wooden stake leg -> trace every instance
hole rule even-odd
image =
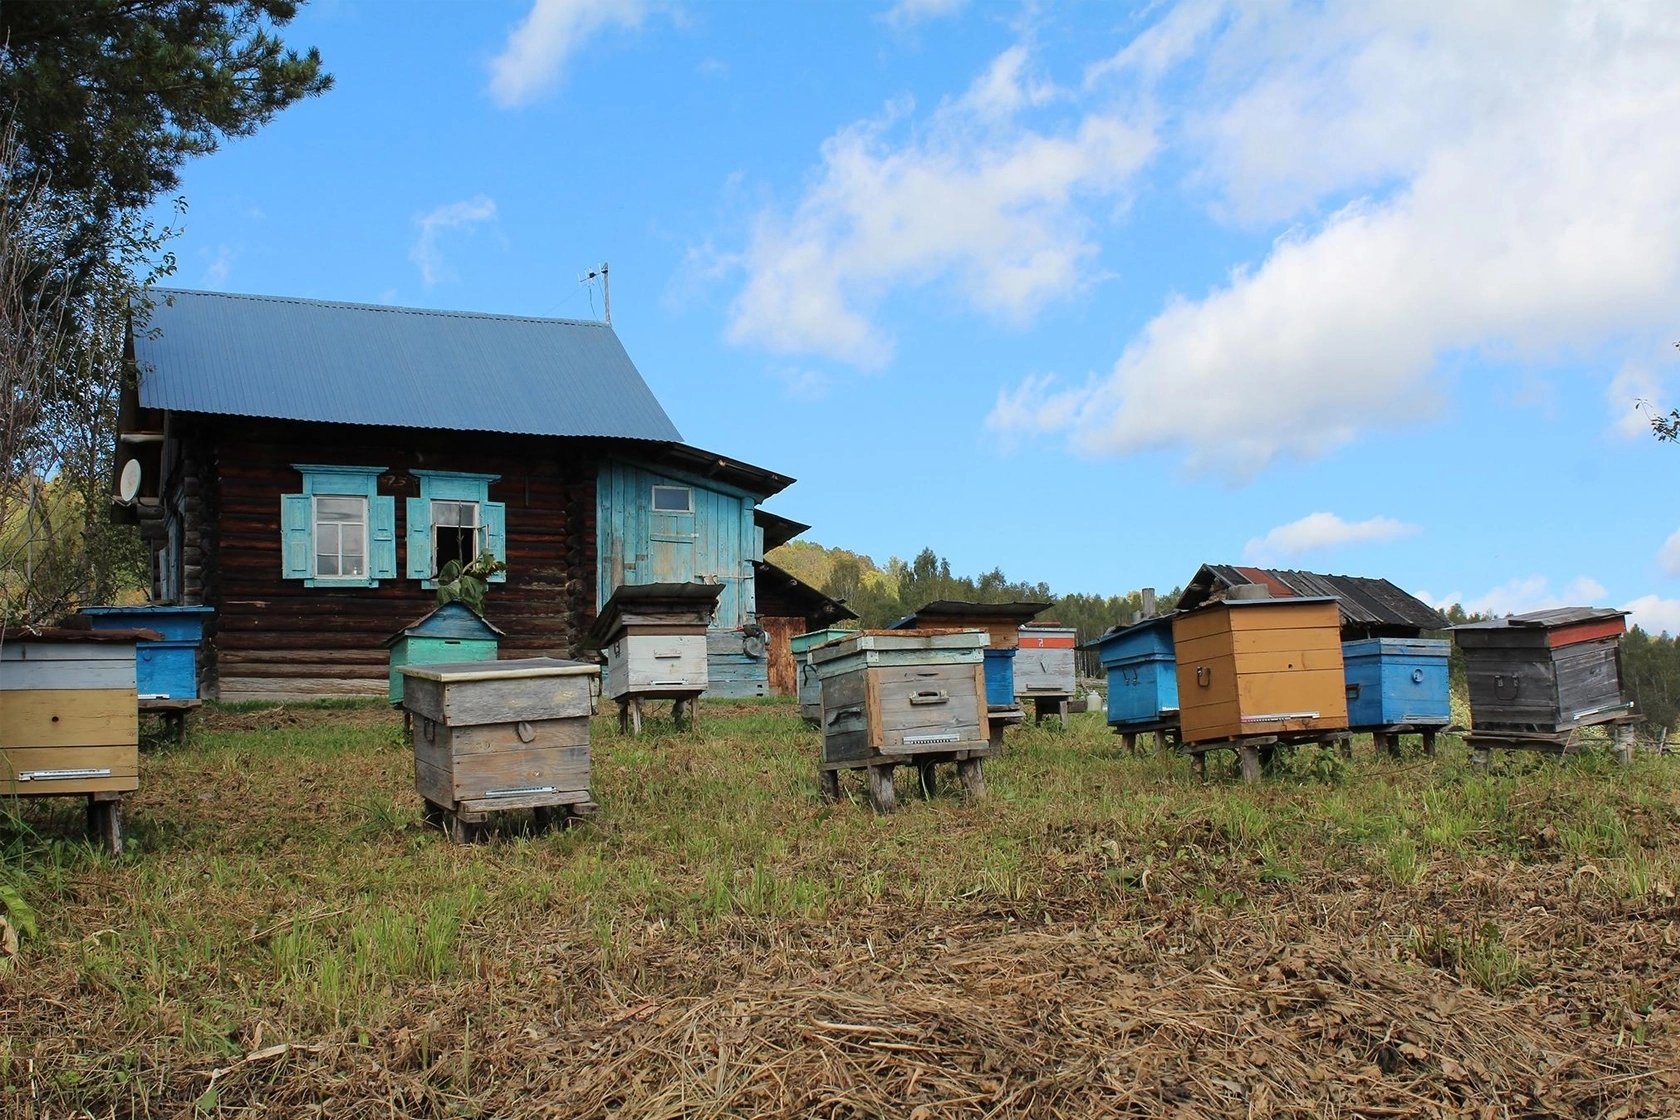
[[[1260,780],[1262,767],[1259,748],[1253,746],[1243,745],[1239,749],[1242,779],[1245,784],[1257,784]]]
[[[620,734],[626,734],[629,730],[629,697],[620,697],[617,702],[618,708],[618,721]]]
[[[819,774],[819,790],[822,800],[827,803],[834,803],[841,800],[840,779],[838,770],[821,770]]]
[[[930,799],[936,796],[938,786],[937,763],[930,761],[925,761],[917,765],[918,781],[918,794],[924,799]]]
[[[1136,754],[1137,743],[1138,737],[1136,733],[1127,732],[1123,732],[1121,736],[1124,751],[1129,757]]]
[[[632,728],[635,735],[640,736],[643,729],[643,721],[642,700],[641,696],[632,696],[630,702],[630,708]]]
[[[892,778],[894,767],[890,765],[874,765],[867,767],[868,791],[870,804],[877,813],[884,814],[892,812],[896,806],[896,802]]]
[[[1206,782],[1206,765],[1205,752],[1197,751],[1192,753],[1191,760],[1193,774],[1197,780]]]
[[[90,795],[87,807],[87,819],[89,835],[114,859],[120,857],[122,852],[122,840],[121,803],[119,799],[98,800]]]
[[[983,758],[969,758],[958,761],[957,765],[958,777],[963,787],[966,798],[972,801],[986,797],[986,789],[983,768]]]
[[[1422,732],[1422,748],[1426,757],[1434,758],[1436,752],[1436,748],[1437,732],[1432,730],[1427,730]]]

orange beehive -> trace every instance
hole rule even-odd
[[[1337,600],[1333,597],[1273,599],[1226,599],[1174,617],[1173,630],[1183,742],[1191,744],[1254,736],[1347,728],[1346,691]]]

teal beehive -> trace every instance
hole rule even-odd
[[[390,651],[389,699],[393,705],[402,705],[404,691],[403,676],[398,670],[402,665],[427,665],[466,662],[493,661],[497,659],[499,638],[506,635],[459,601],[439,607],[388,639],[385,644]]]

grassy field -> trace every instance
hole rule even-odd
[[[1182,759],[1127,758],[1097,716],[1076,716],[1074,729],[1022,729],[988,770],[989,799],[970,807],[949,792],[880,820],[855,802],[826,807],[816,796],[815,740],[790,703],[711,705],[697,737],[660,722],[639,742],[595,722],[596,822],[553,835],[506,833],[464,849],[423,828],[398,721],[383,707],[212,709],[184,744],[152,746],[128,812],[131,851],[112,862],[79,838],[79,805],[20,802],[6,807],[4,877],[37,922],[0,973],[0,1105],[8,1115],[624,1116],[1605,1116],[1680,1115],[1680,761],[1643,754],[1626,770],[1592,753],[1561,764],[1517,757],[1478,774],[1451,738],[1437,761],[1299,752],[1257,789],[1236,785],[1227,760],[1200,786]]]

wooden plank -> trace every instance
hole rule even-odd
[[[37,661],[85,661],[96,660],[133,662],[137,643],[108,641],[31,641],[13,635],[0,645],[0,672],[9,671],[14,664]]]
[[[557,749],[531,749],[456,756],[453,774],[456,800],[495,800],[495,791],[528,791],[543,787],[567,791],[588,790],[590,786],[590,753],[587,747]]]
[[[436,748],[430,748],[423,754],[417,747],[415,761],[415,783],[417,792],[424,798],[446,808],[454,804],[454,783],[448,769],[438,766]],[[446,760],[447,751],[441,753]]]
[[[138,788],[138,748],[132,744],[103,746],[12,748],[0,749],[0,796],[69,796],[100,792],[127,792]]]
[[[32,660],[10,661],[0,666],[0,691],[25,691],[55,689],[78,690],[135,690],[137,675],[135,659],[92,659]]]
[[[132,689],[87,690],[59,689],[0,693],[0,746],[63,747],[138,743],[138,697]]]
[[[404,707],[418,716],[436,720],[452,727],[586,717],[592,712],[588,676],[535,676],[503,680],[494,678],[444,684],[420,676],[406,675]]]
[[[513,750],[590,748],[590,728],[587,716],[565,719],[526,722],[526,728],[531,737],[528,741],[520,738],[519,723],[474,725],[447,729],[453,752],[457,758],[478,754]]]
[[[291,701],[328,698],[374,698],[387,696],[388,682],[385,677],[348,679],[319,677],[297,678],[225,677],[220,680],[218,698],[224,702],[255,700]]]

